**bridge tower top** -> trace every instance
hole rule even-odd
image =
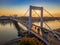
[[[29,31],[32,27],[32,10],[41,10],[41,12],[40,23],[41,21],[40,25],[42,29],[43,27],[43,7],[31,6],[30,6],[29,10],[30,8],[29,15]]]

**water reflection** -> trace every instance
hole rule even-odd
[[[47,28],[48,29],[49,29],[46,25],[47,24],[52,30],[57,29],[59,29],[60,27],[60,22],[56,20],[54,21],[48,21],[44,23],[43,22],[43,27]],[[40,26],[40,22],[34,22],[33,24]],[[46,23],[46,24],[45,24],[45,23]]]
[[[7,42],[5,41],[11,40],[17,38],[18,38],[17,35],[17,31],[12,22],[7,20],[6,21],[4,20],[1,21],[0,19],[0,43],[3,42]]]

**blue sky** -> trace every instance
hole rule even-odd
[[[0,0],[0,7],[2,7],[6,8],[4,7],[9,8],[7,7],[12,8],[21,8],[19,7],[24,8],[24,7],[27,8],[30,6],[28,5],[33,5],[42,6],[48,8],[60,8],[60,0]]]
[[[48,3],[49,4],[56,5],[60,6],[60,0],[0,0],[0,5],[12,6],[21,5],[28,5],[33,4],[31,5],[35,4],[39,4],[42,3],[43,4],[47,4]]]

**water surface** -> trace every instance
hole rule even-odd
[[[60,21],[56,20],[55,21],[47,21],[47,22],[43,22],[43,27],[49,29],[48,27],[49,26],[53,31],[54,29],[59,29],[60,28]],[[34,24],[40,26],[40,22],[34,22]],[[47,25],[49,25],[47,26]],[[46,23],[46,24],[45,23]],[[46,25],[47,24],[47,25]]]
[[[2,23],[0,21],[0,42],[4,42],[14,39],[19,37],[17,36],[18,34],[16,29],[13,24],[13,23],[6,22]]]
[[[0,43],[3,42],[4,42],[14,39],[18,38],[18,32],[16,28],[12,22],[6,21],[0,21]],[[60,27],[60,22],[56,20],[54,21],[50,21],[43,23],[43,26],[48,29],[50,29],[44,24],[46,23],[52,30],[57,29],[59,29]],[[40,26],[40,22],[36,22],[33,24]],[[22,27],[20,23],[19,25],[23,28],[23,27],[26,29],[24,26]]]

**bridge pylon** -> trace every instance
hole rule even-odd
[[[30,8],[29,15],[29,30],[33,29],[32,28],[32,10],[40,10],[41,12],[40,16],[41,14],[40,21],[40,26],[42,30],[43,26],[43,7],[31,6],[30,6],[29,10]]]

